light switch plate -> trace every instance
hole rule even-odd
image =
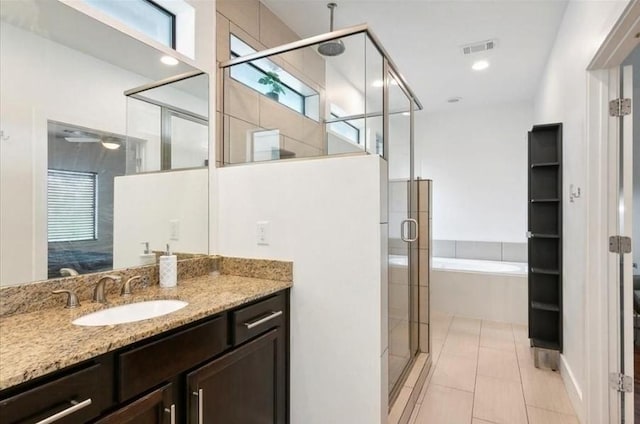
[[[180,236],[180,221],[175,219],[169,221],[170,227],[170,240],[177,241],[179,240]]]

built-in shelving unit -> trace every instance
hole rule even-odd
[[[529,133],[529,186],[528,227],[529,233],[528,253],[529,275],[529,337],[533,347],[562,351],[562,163],[562,124],[535,125]]]

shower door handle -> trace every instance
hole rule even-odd
[[[415,242],[418,238],[418,222],[414,219],[410,218],[402,221],[401,224],[401,239],[405,242]],[[410,227],[405,224],[413,223],[415,231],[414,233],[414,237],[410,236],[411,232],[406,230]]]

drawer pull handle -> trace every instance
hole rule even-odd
[[[198,424],[202,424],[204,423],[203,414],[203,389],[198,389],[198,391],[196,392],[192,392],[193,395],[198,397]]]
[[[170,408],[165,408],[165,412],[170,414],[170,424],[176,424],[176,419],[175,404],[172,404]]]
[[[92,402],[91,397],[81,402],[73,401],[69,402],[73,405],[68,408],[53,415],[49,416],[49,417],[37,422],[36,424],[48,424],[53,423],[90,405]]]
[[[284,313],[281,311],[276,311],[265,317],[256,321],[249,323],[244,323],[244,325],[248,328],[246,329],[251,329],[265,323],[282,315]]]

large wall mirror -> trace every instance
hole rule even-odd
[[[183,62],[168,64],[161,61],[164,53],[109,26],[57,0],[25,0],[21,1],[3,1],[0,13],[0,211],[0,285],[11,285],[59,277],[149,264],[151,252],[163,250],[169,242],[174,252],[208,254],[208,230],[209,84],[208,75]]]

